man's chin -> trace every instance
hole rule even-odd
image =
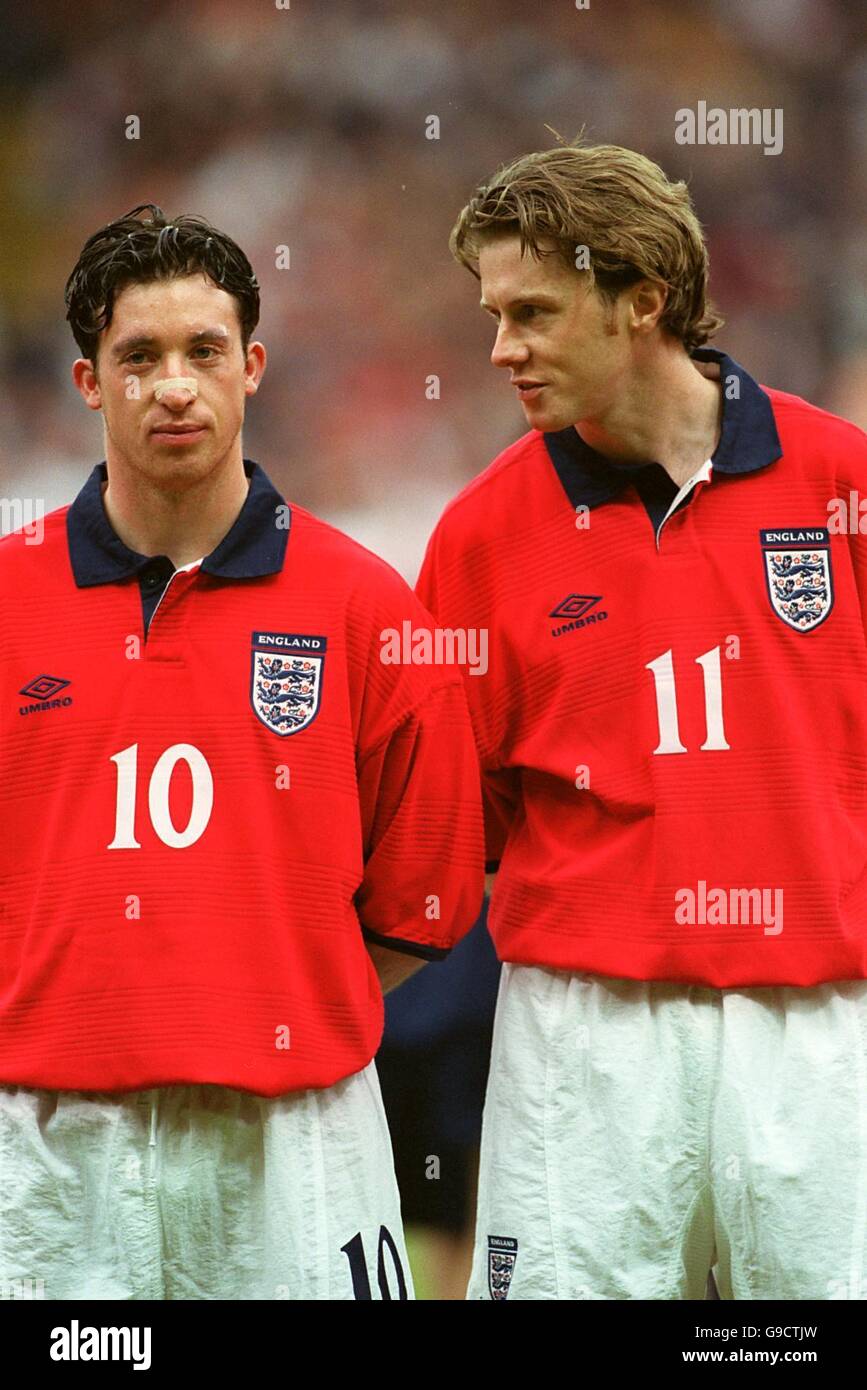
[[[545,433],[553,433],[571,426],[574,422],[572,416],[567,413],[538,403],[529,402],[521,406],[528,424],[532,428]]]
[[[140,455],[137,464],[137,470],[154,482],[165,484],[176,484],[182,487],[192,485],[212,472],[219,457],[213,449],[192,445],[185,448],[166,448],[152,445],[144,455]]]

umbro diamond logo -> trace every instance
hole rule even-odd
[[[18,693],[36,702],[19,707],[19,714],[24,715],[67,706],[72,703],[72,698],[68,695],[58,698],[52,698],[69,685],[71,681],[42,674],[26,684]]]
[[[601,596],[580,595],[572,593],[551,612],[550,617],[578,618],[584,615],[587,611],[601,600]]]
[[[559,603],[548,617],[568,620],[551,630],[551,635],[557,637],[564,634],[607,619],[608,615],[606,610],[593,611],[602,600],[602,596],[572,593]]]
[[[43,674],[31,681],[21,689],[19,693],[38,700],[47,700],[69,684],[69,681]]]

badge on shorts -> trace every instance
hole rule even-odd
[[[508,1295],[516,1261],[518,1244],[515,1238],[488,1236],[488,1284],[491,1297],[494,1301],[505,1301]]]
[[[810,631],[822,623],[828,616],[833,606],[834,598],[830,554],[830,538],[828,529],[819,527],[788,527],[760,531],[767,588],[773,610],[786,624],[800,632]]]
[[[281,736],[295,734],[308,726],[316,716],[320,707],[324,661],[327,642],[325,636],[255,631],[253,635],[251,678],[251,704],[258,718],[273,732]]]

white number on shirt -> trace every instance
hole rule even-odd
[[[148,803],[151,822],[160,840],[169,847],[184,848],[196,842],[206,829],[213,807],[213,778],[207,761],[199,749],[190,744],[181,743],[171,746],[164,751],[153,768],[148,789]],[[135,823],[138,745],[133,744],[110,759],[117,765],[117,790],[115,835],[108,848],[141,848],[135,836]],[[169,787],[176,764],[182,760],[186,762],[191,774],[193,795],[189,820],[184,830],[178,832],[172,823],[169,810]]]
[[[672,653],[671,649],[646,665],[654,677],[660,740],[654,754],[684,753],[688,751],[681,742],[678,725],[676,689]],[[726,740],[723,722],[720,650],[718,646],[694,660],[703,668],[705,699],[706,738],[701,750],[727,750],[730,746]]]

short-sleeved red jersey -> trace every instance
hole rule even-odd
[[[547,435],[533,430],[507,449],[448,506],[429,544],[416,592],[442,625],[489,630],[488,674],[465,676],[483,774],[488,860],[499,864],[490,911],[491,929],[502,960],[613,976],[736,986],[813,983],[867,977],[867,675],[865,535],[835,524],[840,502],[867,497],[867,442],[861,430],[791,395],[761,387],[726,354],[703,348],[694,357],[720,366],[724,403],[722,435],[714,455],[681,490],[658,464],[618,466],[591,450],[574,427]]]
[[[176,1083],[214,1083],[267,1095],[330,1084],[365,1067],[379,1046],[383,998],[364,938],[424,957],[440,958],[473,923],[482,899],[482,823],[476,754],[461,680],[454,668],[383,663],[382,631],[431,620],[403,580],[386,563],[300,507],[288,507],[259,466],[246,460],[250,491],[235,524],[209,557],[176,572],[169,558],[136,556],[114,534],[101,501],[106,465],[98,465],[73,505],[46,516],[41,545],[20,531],[0,541],[2,738],[0,749],[0,1081],[49,1089],[120,1091]]]

